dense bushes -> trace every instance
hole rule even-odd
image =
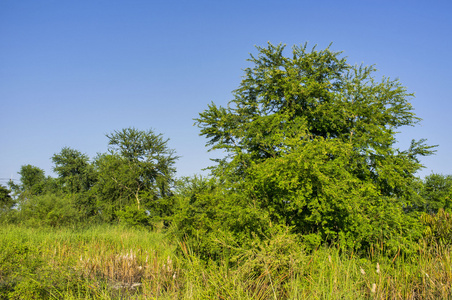
[[[12,191],[12,198],[8,190],[1,189],[1,217],[3,221],[25,223],[30,225],[61,226],[102,222],[110,223],[121,222],[134,226],[151,226],[151,221],[160,221],[171,212],[172,200],[171,188],[175,172],[174,164],[178,157],[174,155],[174,151],[167,146],[167,141],[160,134],[156,134],[151,130],[143,131],[132,128],[127,128],[108,135],[110,148],[108,153],[100,154],[91,162],[86,154],[65,146],[60,153],[53,154],[54,170],[59,178],[46,177],[43,170],[31,165],[24,165],[18,173],[21,177],[20,183],[9,182]]]
[[[76,196],[57,194],[46,194],[33,197],[22,202],[19,208],[17,215],[19,222],[32,226],[50,226],[54,227],[75,225],[82,221],[86,222],[86,215],[76,209],[75,205],[76,203]]]

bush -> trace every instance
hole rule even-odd
[[[74,196],[70,195],[65,196],[54,194],[44,194],[46,195],[34,196],[24,200],[23,200],[19,207],[18,217],[17,221],[31,226],[50,226],[55,227],[73,225],[86,220],[82,214],[75,208],[74,201]]]
[[[422,210],[428,213],[435,213],[439,211],[439,209],[443,209],[450,212],[452,209],[452,175],[445,176],[440,174],[431,174],[424,179],[423,187],[420,193],[424,201],[423,205]]]
[[[152,228],[152,222],[151,218],[148,213],[144,210],[142,209],[138,209],[136,206],[132,205],[133,206],[128,206],[124,209],[120,211],[117,211],[116,213],[121,223],[133,227],[141,227]]]

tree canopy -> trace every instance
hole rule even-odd
[[[71,193],[75,193],[89,190],[93,185],[95,180],[92,168],[89,161],[89,157],[77,150],[65,147],[58,153],[53,155],[51,159],[55,165],[53,169],[58,175],[60,179],[64,189]]]
[[[323,50],[308,50],[307,46],[293,46],[291,56],[284,56],[285,46],[268,44],[266,48],[258,47],[258,55],[249,59],[253,66],[245,70],[244,78],[226,108],[212,104],[195,120],[211,149],[220,149],[228,153],[213,169],[213,174],[229,184],[228,192],[243,190],[247,200],[241,200],[241,205],[257,207],[268,214],[270,222],[289,226],[309,240],[341,240],[359,245],[383,237],[388,240],[407,232],[410,221],[403,214],[403,207],[409,205],[411,192],[410,186],[421,166],[418,156],[432,154],[431,146],[425,145],[425,140],[413,141],[409,149],[401,150],[396,147],[396,134],[401,126],[415,126],[420,120],[414,113],[410,102],[413,97],[399,81],[384,77],[378,81],[374,76],[376,70],[374,66],[352,66],[341,56],[341,52],[334,52],[329,47]]]
[[[140,214],[144,217],[145,211],[153,215],[159,210],[157,203],[165,202],[162,199],[170,195],[170,188],[175,172],[174,164],[177,158],[174,151],[167,146],[168,140],[164,139],[161,134],[157,134],[150,130],[144,131],[133,128],[126,128],[107,135],[110,147],[110,151],[97,157],[94,163],[98,174],[98,181],[95,186],[95,191],[105,214],[109,210],[121,211],[126,209],[131,214]],[[109,215],[115,216],[110,212]]]
[[[418,206],[418,209],[430,213],[437,213],[439,209],[443,209],[448,212],[451,212],[452,208],[452,175],[447,176],[439,174],[431,174],[425,178],[420,193],[419,193],[423,200]]]
[[[18,173],[21,177],[20,178],[20,184],[16,184],[13,182],[11,180],[9,184],[14,193],[20,197],[18,198],[24,199],[30,196],[39,195],[45,192],[47,183],[50,179],[45,176],[44,170],[38,167],[28,164],[27,165],[23,165]]]
[[[0,185],[0,213],[8,210],[15,204],[15,202],[10,195],[11,191],[2,185]]]

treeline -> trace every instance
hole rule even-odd
[[[88,156],[77,150],[67,147],[52,156],[53,168],[58,177],[54,178],[45,175],[43,170],[35,166],[25,165],[19,170],[20,183],[9,182],[12,196],[4,199],[3,218],[13,222],[24,223],[32,225],[43,225],[58,226],[95,223],[108,223],[123,222],[131,225],[152,226],[152,222],[169,215],[170,202],[173,197],[174,176],[175,172],[174,164],[177,158],[172,150],[167,147],[167,140],[150,130],[141,131],[131,127],[109,134],[109,152],[98,155],[91,161]]]
[[[223,150],[226,156],[216,160],[209,177],[175,178],[176,152],[168,148],[167,139],[151,130],[143,131],[132,127],[109,133],[109,151],[92,159],[78,150],[65,148],[51,157],[57,178],[46,177],[42,169],[29,165],[22,166],[19,172],[21,178],[18,184],[12,182],[1,190],[1,221],[31,225],[66,226],[101,223],[117,223],[148,228],[161,224],[179,240],[189,240],[193,250],[202,257],[214,259],[225,255],[234,257],[234,249],[252,248],[258,243],[278,236],[289,235],[309,249],[314,249],[323,244],[335,244],[361,253],[383,243],[386,253],[412,253],[420,239],[427,236],[446,243],[451,232],[435,230],[448,219],[451,209],[452,177],[433,173],[422,180],[415,175],[422,167],[418,157],[432,154],[434,146],[425,145],[425,140],[413,141],[407,150],[397,149],[395,136],[399,127],[416,125],[420,120],[415,116],[410,101],[413,96],[396,80],[374,78],[374,66],[350,66],[338,51],[309,49],[305,46],[293,47],[290,56],[284,56],[285,46],[270,44],[249,59],[253,66],[245,70],[244,78],[227,108],[212,104],[195,119],[210,148]]]

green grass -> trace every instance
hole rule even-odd
[[[129,296],[136,294],[137,290],[153,289],[156,282],[165,287],[172,284],[163,281],[167,280],[161,276],[173,270],[173,261],[175,247],[167,242],[164,235],[160,233],[116,227],[102,226],[81,230],[41,228],[35,229],[9,225],[0,228],[0,263],[0,294],[2,298],[20,298],[25,299],[44,298],[80,298],[110,299],[122,294]],[[21,296],[24,292],[28,295]]]
[[[244,250],[232,263],[225,259],[216,263],[202,261],[193,254],[188,243],[172,241],[162,232],[126,228],[115,226],[100,226],[83,229],[30,228],[19,226],[8,225],[0,227],[0,299],[445,299],[452,298],[452,269],[450,248],[446,246],[420,244],[418,256],[407,259],[399,255],[389,258],[374,252],[367,257],[358,257],[352,253],[342,253],[337,247],[324,247],[308,253],[288,235],[277,236],[253,249]]]

